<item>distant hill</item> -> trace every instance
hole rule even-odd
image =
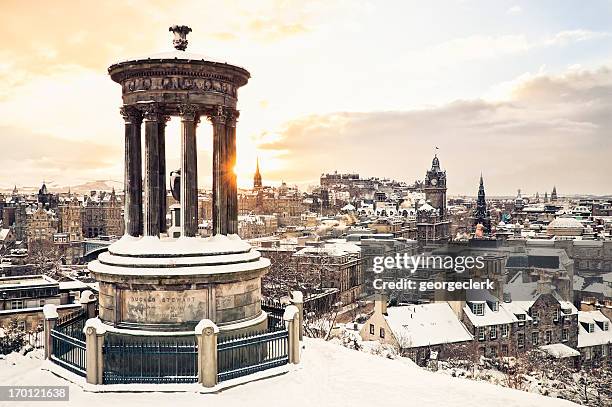
[[[95,181],[89,181],[82,184],[69,186],[59,185],[53,181],[45,182],[49,191],[52,193],[67,193],[69,190],[73,193],[80,195],[87,194],[92,191],[110,191],[114,188],[118,194],[123,192],[123,181],[107,180],[97,180]],[[17,185],[17,188],[20,193],[37,193],[42,184],[40,185],[32,186]],[[3,193],[8,194],[12,192],[14,186],[2,185],[0,188],[0,192]]]

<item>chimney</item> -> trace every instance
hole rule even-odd
[[[450,301],[446,301],[456,315],[459,320],[462,320],[463,314],[463,309],[466,304],[466,300],[454,300]]]
[[[387,296],[384,294],[380,294],[376,296],[374,308],[375,313],[379,313],[383,315],[387,315]]]
[[[550,294],[552,290],[551,287],[551,281],[549,277],[542,275],[539,280],[538,279],[537,290],[538,294]]]

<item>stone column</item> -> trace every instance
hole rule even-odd
[[[225,235],[228,233],[227,228],[227,154],[226,114],[226,112],[223,107],[219,105],[214,113],[210,116],[213,126],[213,199],[212,206],[213,226],[212,235],[221,234]]]
[[[106,334],[106,329],[102,322],[97,318],[91,318],[86,321],[83,330],[85,335],[86,357],[86,382],[92,384],[103,384],[103,354],[102,354],[105,332]]]
[[[160,183],[159,134],[160,122],[162,119],[159,108],[156,104],[151,104],[143,107],[144,112],[145,130],[145,173],[144,236],[159,236],[160,228],[160,222],[159,218],[160,212]]]
[[[227,142],[227,182],[228,186],[227,195],[227,234],[238,234],[238,208],[237,185],[237,177],[234,170],[236,163],[236,121],[239,113],[235,110],[230,110],[228,113],[226,128]]]
[[[158,125],[159,125],[158,132],[158,141],[159,173],[159,188],[160,192],[159,211],[159,223],[160,233],[167,233],[167,223],[166,219],[167,211],[167,191],[166,168],[165,134],[166,124],[170,117],[168,116],[161,116]]]
[[[290,305],[285,308],[283,319],[286,324],[288,332],[288,353],[289,363],[296,364],[300,363],[300,351],[299,328],[299,311],[297,307],[293,305]]]
[[[195,329],[195,333],[198,346],[198,372],[199,382],[205,387],[214,387],[217,383],[217,373],[218,369],[217,360],[217,341],[219,329],[211,320],[205,319],[199,322]]]
[[[193,237],[197,235],[198,221],[198,206],[197,153],[196,130],[199,119],[197,105],[187,104],[181,104],[179,108],[181,119],[181,155],[180,202],[181,206],[180,213],[180,224],[183,236]]]
[[[51,336],[51,330],[55,328],[58,316],[57,310],[55,304],[47,304],[43,306],[44,324],[44,353],[45,359],[49,359],[53,352],[53,342]]]
[[[125,233],[131,236],[138,236],[142,234],[142,168],[141,145],[141,127],[142,117],[140,112],[132,106],[124,106],[119,110],[125,121],[125,156],[124,163],[125,167],[124,174],[124,211]]]
[[[298,314],[299,322],[298,320],[299,328],[299,340],[301,341],[303,338],[304,312],[303,293],[300,291],[292,291],[290,301],[292,305],[296,306],[299,312]]]

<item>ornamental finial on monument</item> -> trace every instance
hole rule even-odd
[[[186,38],[187,34],[193,30],[189,27],[184,25],[174,25],[169,27],[169,31],[174,33],[173,46],[178,50],[183,51],[187,48],[188,42]]]

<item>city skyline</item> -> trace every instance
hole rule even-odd
[[[172,48],[167,26],[180,21],[193,27],[188,51],[221,56],[229,62],[248,67],[254,77],[240,93],[240,117],[237,172],[240,187],[250,187],[258,155],[264,183],[317,184],[320,174],[337,170],[410,182],[422,178],[438,145],[441,165],[449,173],[449,195],[475,195],[481,170],[490,196],[513,194],[519,188],[529,194],[549,192],[555,184],[562,194],[610,194],[612,185],[606,175],[612,168],[607,156],[610,147],[608,110],[612,107],[612,37],[604,18],[612,12],[610,2],[593,2],[589,10],[579,9],[579,2],[502,2],[495,5],[473,1],[439,2],[425,7],[417,3],[311,2],[304,4],[269,1],[256,4],[233,2],[223,8],[215,7],[216,19],[206,19],[210,5],[202,1],[174,6],[134,1],[120,7],[107,4],[97,5],[94,17],[89,7],[71,4],[69,16],[59,7],[38,10],[8,1],[0,31],[5,39],[0,74],[5,86],[0,94],[0,138],[7,151],[0,159],[0,188],[7,189],[15,185],[37,186],[45,179],[60,185],[74,185],[101,179],[123,180],[123,121],[118,112],[119,87],[109,79],[106,70],[113,61]],[[209,186],[211,135],[206,125],[200,128],[199,161],[201,186]],[[168,170],[178,168],[178,119],[168,123]],[[23,30],[23,15],[33,24]],[[435,28],[425,23],[433,20],[440,22]],[[103,23],[112,17],[113,27]]]

